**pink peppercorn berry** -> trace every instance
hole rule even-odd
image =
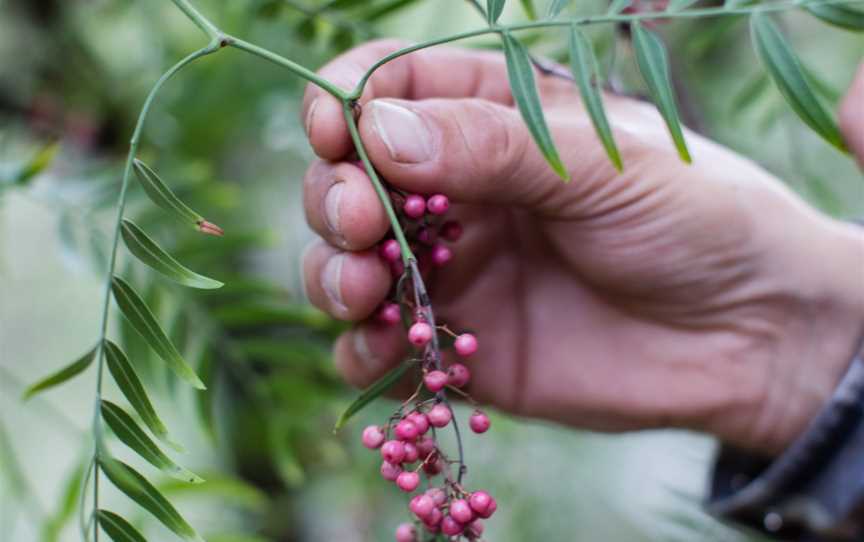
[[[407,523],[403,523],[398,526],[395,533],[395,542],[417,542],[417,534],[416,529],[413,524]]]
[[[396,481],[398,477],[402,472],[402,470],[400,466],[384,461],[381,466],[380,471],[381,476],[386,480],[391,481]]]
[[[403,205],[403,210],[406,216],[415,219],[421,218],[426,213],[426,202],[422,196],[412,194],[407,197]]]
[[[427,390],[433,393],[436,393],[444,388],[448,382],[448,375],[442,371],[436,370],[428,372],[424,378],[424,384]]]
[[[461,524],[468,524],[475,518],[475,514],[466,500],[462,499],[457,499],[450,502],[449,512],[452,517]]]
[[[454,342],[454,347],[456,351],[460,356],[467,357],[472,355],[478,350],[478,342],[475,336],[469,333],[464,333],[459,335]]]
[[[418,451],[419,458],[425,460],[431,453],[435,451],[436,447],[435,441],[432,438],[424,436],[419,439],[416,443],[416,447]],[[428,424],[428,418],[427,421]]]
[[[419,435],[419,431],[414,423],[407,419],[402,419],[396,426],[394,430],[394,434],[397,440],[404,441],[414,441]]]
[[[464,386],[470,381],[471,375],[470,370],[465,365],[458,363],[453,363],[448,369],[447,376],[448,382],[447,380],[448,385],[460,388]]]
[[[476,519],[467,526],[465,533],[469,538],[479,538],[483,534],[485,527],[483,521],[479,519]]]
[[[370,425],[363,430],[361,439],[363,446],[371,450],[377,449],[382,446],[385,439],[384,433],[379,426]]]
[[[428,245],[433,245],[437,239],[437,233],[432,228],[424,227],[419,230],[417,234],[417,239],[422,243]]]
[[[434,501],[428,494],[420,494],[410,499],[409,508],[415,515],[419,519],[423,520],[431,515],[436,506]]]
[[[488,510],[493,499],[486,491],[477,491],[472,493],[468,500],[471,509],[481,517],[487,517],[485,515]]]
[[[417,347],[423,347],[432,339],[433,331],[431,326],[425,322],[416,322],[409,328],[408,337],[410,343]]]
[[[454,221],[446,221],[441,227],[439,231],[439,235],[446,240],[453,242],[458,241],[461,237],[464,231],[461,223]]]
[[[429,430],[430,425],[427,417],[424,413],[415,411],[410,413],[406,417],[406,419],[412,422],[417,428],[419,437],[423,435]]]
[[[427,200],[426,205],[428,212],[434,215],[442,215],[446,213],[450,205],[449,198],[446,196],[441,194],[437,194],[432,196]]]
[[[403,491],[410,493],[417,489],[420,483],[420,477],[417,472],[404,471],[399,474],[396,480],[397,486]]]
[[[441,488],[431,488],[425,492],[425,495],[429,496],[432,500],[435,506],[439,506],[443,505],[446,501],[447,497],[446,492]]]
[[[388,325],[393,325],[398,324],[401,320],[401,310],[398,304],[394,303],[385,303],[378,312],[378,320]]]
[[[444,517],[441,523],[441,531],[444,535],[451,536],[455,536],[460,534],[464,531],[464,526],[453,518],[454,517],[447,515],[449,516]]]
[[[398,262],[401,258],[401,251],[399,243],[394,239],[388,239],[381,244],[379,248],[379,254],[384,261],[393,262]]]
[[[396,440],[391,440],[384,443],[381,448],[381,454],[383,459],[387,462],[393,464],[398,464],[402,462],[405,456],[405,452],[403,443]]]
[[[485,433],[491,427],[491,422],[486,414],[478,410],[477,410],[469,417],[469,426],[475,433],[480,434]]]
[[[404,445],[405,454],[403,460],[404,463],[413,463],[418,460],[420,455],[417,447],[414,443],[406,442]]]
[[[440,509],[434,508],[427,518],[425,518],[422,520],[425,526],[429,532],[435,534],[440,530],[440,525],[443,518],[443,514]]]
[[[452,418],[452,414],[449,408],[442,404],[436,404],[427,414],[430,423],[433,427],[442,428],[448,425]]]
[[[431,253],[432,262],[436,267],[441,267],[447,264],[452,258],[452,252],[449,248],[445,246],[440,244],[436,244],[432,249],[432,255]]]

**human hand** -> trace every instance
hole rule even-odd
[[[565,185],[545,164],[513,104],[501,55],[441,47],[406,55],[375,72],[361,100],[360,133],[374,166],[390,184],[411,193],[446,193],[454,203],[449,212],[465,226],[465,236],[453,247],[454,259],[429,280],[438,318],[454,329],[470,327],[482,344],[471,361],[473,397],[510,412],[598,430],[685,427],[713,433],[727,442],[769,454],[779,451],[798,435],[836,386],[864,331],[863,234],[813,211],[757,165],[691,132],[686,134],[695,163],[681,164],[653,105],[610,95],[604,99],[626,167],[619,175],[608,162],[573,86],[557,78],[538,79],[548,123],[573,180]],[[393,279],[373,249],[390,228],[365,172],[351,164],[353,150],[339,102],[317,88],[308,89],[304,102],[305,127],[319,160],[306,172],[304,198],[309,225],[327,242],[313,245],[304,256],[304,277],[309,300],[335,317],[361,323],[338,339],[335,349],[336,365],[351,384],[365,387],[408,353],[403,330],[366,320],[386,296]],[[363,45],[330,62],[321,72],[344,88],[351,88],[368,65],[401,45],[387,40]]]

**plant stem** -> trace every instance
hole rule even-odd
[[[372,183],[377,195],[383,206],[400,248],[402,259],[406,269],[410,267],[411,263],[417,261],[409,246],[403,230],[397,217],[388,193],[372,165],[359,134],[351,105],[348,101],[343,101],[343,112],[349,132],[356,150]]]
[[[93,518],[99,507],[99,470],[98,466],[100,445],[102,437],[102,427],[100,421],[100,413],[104,366],[104,345],[107,334],[112,280],[116,264],[121,225],[126,203],[126,197],[134,159],[136,155],[144,123],[154,100],[162,86],[174,75],[193,61],[219,50],[218,42],[214,42],[209,45],[192,53],[181,60],[162,75],[150,91],[144,103],[132,136],[122,179],[120,194],[118,200],[110,258],[105,281],[100,334],[99,338],[95,401],[93,419],[94,446],[93,459]],[[93,523],[94,542],[99,541],[99,531],[98,518]],[[174,0],[182,10],[181,0]]]
[[[496,25],[421,42],[394,52],[380,59],[367,70],[348,97],[353,100],[359,99],[369,79],[375,71],[392,60],[413,52],[438,45],[488,34],[541,28],[560,27],[569,27],[575,25],[586,25],[606,23],[625,23],[645,20],[695,18],[741,15],[747,15],[757,12],[775,12],[807,7],[808,5],[859,4],[862,0],[799,0],[791,2],[780,2],[772,4],[735,8],[720,7],[688,10],[671,13],[663,11],[613,15],[605,14],[574,19],[551,20],[505,25]]]

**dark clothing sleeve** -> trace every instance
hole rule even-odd
[[[779,457],[772,459],[761,458],[729,447],[722,448],[716,461],[707,508],[715,516],[755,529],[780,540],[832,542],[864,541],[864,357],[859,354],[852,362],[833,396],[804,433]]]

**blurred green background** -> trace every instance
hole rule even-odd
[[[175,382],[120,319],[112,322],[111,333],[143,369],[158,410],[175,438],[189,449],[176,460],[210,480],[191,489],[162,480],[159,484],[209,542],[300,541],[383,541],[405,516],[404,498],[377,476],[378,461],[357,444],[359,429],[388,415],[391,406],[385,402],[361,414],[345,432],[332,434],[333,420],[355,395],[338,380],[329,361],[329,345],[341,327],[304,304],[298,272],[299,254],[311,235],[303,220],[300,193],[302,173],[312,156],[297,118],[302,82],[267,63],[234,50],[199,61],[166,86],[148,120],[140,155],[200,211],[230,232],[224,239],[200,239],[163,220],[135,186],[128,213],[189,266],[228,283],[220,292],[182,291],[123,261],[121,266],[210,384],[207,394],[195,394]],[[146,92],[164,69],[203,42],[198,32],[168,1],[89,0],[0,0],[0,541],[80,540],[73,503],[81,464],[90,452],[94,372],[23,404],[23,387],[91,348],[98,331],[105,261],[118,184],[129,137]],[[715,443],[703,436],[671,431],[614,436],[589,434],[495,414],[489,437],[467,439],[471,485],[490,489],[503,506],[486,528],[490,541],[739,541],[748,536],[711,520],[700,509]],[[663,26],[687,123],[767,167],[819,208],[844,218],[864,214],[864,185],[854,163],[811,134],[789,110],[773,87],[757,83],[762,71],[748,44],[746,19],[733,17],[720,20],[673,22]],[[375,36],[397,36],[416,41],[484,24],[463,0],[354,2],[347,10],[308,0],[200,0],[195,3],[227,31],[268,47],[313,68],[355,43]],[[828,107],[835,108],[864,52],[862,37],[830,28],[799,12],[777,16],[810,70]],[[625,35],[603,24],[590,32],[617,89],[641,94]],[[107,490],[102,501],[135,521],[152,540],[173,540],[172,535],[115,491]],[[558,59],[566,46],[562,35],[550,32],[522,35],[536,52]],[[59,152],[44,171],[22,181],[21,170],[55,141]],[[572,14],[598,13],[605,8],[600,1],[581,1],[568,8]],[[116,444],[111,448],[157,481],[155,473]],[[503,15],[508,21],[525,17],[514,0]],[[495,43],[481,39],[463,45],[489,48]],[[105,395],[119,400],[112,383]]]

